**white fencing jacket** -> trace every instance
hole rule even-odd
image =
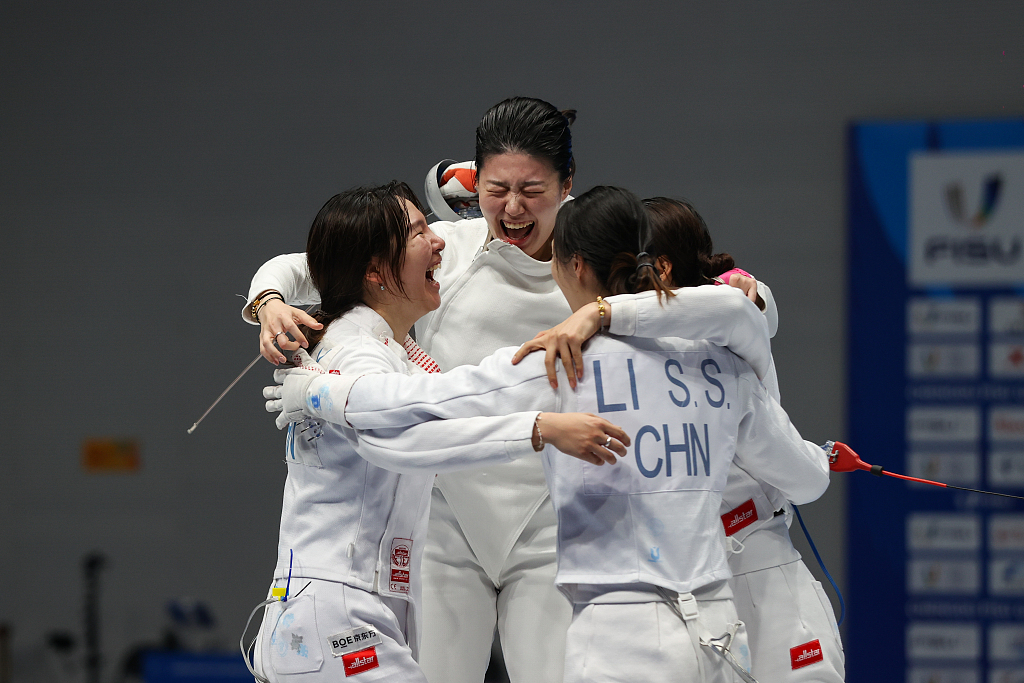
[[[720,514],[721,496],[735,458],[735,464],[797,503],[811,502],[827,489],[829,473],[825,452],[801,438],[778,403],[771,398],[748,364],[728,351],[706,342],[629,339],[600,335],[589,342],[583,355],[588,372],[575,391],[564,380],[556,392],[548,385],[541,355],[534,353],[515,367],[509,362],[516,348],[501,349],[477,366],[464,366],[440,375],[382,375],[359,378],[320,377],[313,380],[306,395],[330,394],[338,406],[347,391],[347,404],[342,417],[356,429],[382,429],[474,415],[499,415],[518,410],[596,412],[622,426],[631,436],[632,445],[617,465],[595,466],[546,448],[543,462],[558,518],[558,585],[647,583],[687,592],[731,576],[726,558]],[[320,412],[317,417],[339,419],[338,410]]]
[[[416,322],[416,342],[446,371],[467,364],[476,364],[500,347],[520,344],[569,317],[571,310],[550,274],[550,262],[537,261],[512,245],[496,240],[489,241],[485,218],[455,222],[434,222],[430,228],[446,241],[441,267],[434,275],[440,284],[441,306]],[[436,480],[484,570],[495,580],[520,532],[548,494],[540,459],[526,458],[507,464],[461,472],[443,473]],[[737,290],[727,287],[704,287],[683,289],[666,309],[677,326],[672,336],[685,336],[726,345],[750,363],[761,377],[769,371],[771,360],[765,317]],[[308,278],[304,253],[279,256],[263,265],[252,281],[249,300],[267,289],[276,289],[292,305],[315,303],[320,298]],[[656,299],[642,298],[632,307],[625,295],[612,304],[612,332],[627,334],[629,326],[642,329],[646,321],[659,315],[661,307]],[[247,306],[242,312],[243,318],[252,323]]]
[[[303,577],[339,581],[360,589],[417,602],[420,594],[420,564],[424,546],[431,489],[435,471],[485,464],[507,463],[526,456],[538,461],[531,442],[537,411],[510,415],[505,419],[480,418],[449,423],[436,422],[402,430],[370,430],[359,433],[347,426],[309,421],[290,425],[285,454],[287,469],[275,579]],[[331,324],[311,355],[328,371],[368,375],[376,373],[425,373],[410,361],[383,318],[366,306],[358,306]],[[312,402],[326,409],[332,407],[330,394],[315,397]]]
[[[799,560],[800,555],[793,545],[789,535],[791,508],[783,492],[759,479],[738,465],[734,465],[729,475],[723,498],[721,511],[722,523],[728,537],[729,563],[734,574],[746,573]],[[613,313],[610,330],[618,333],[647,338],[677,337],[685,332],[687,326],[664,311],[651,308],[650,301],[655,296],[652,291],[630,297],[616,307],[617,296],[609,298],[618,314]],[[771,336],[778,328],[778,315],[774,300],[766,286],[759,282],[759,291],[768,303],[765,316]],[[767,372],[763,376],[763,383],[769,395],[778,402],[780,397],[774,362],[769,356]]]

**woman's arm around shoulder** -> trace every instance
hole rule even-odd
[[[277,256],[264,263],[257,271],[250,284],[247,302],[241,312],[243,320],[251,324],[258,324],[257,320],[253,317],[251,307],[254,301],[262,294],[272,291],[278,292],[285,303],[297,306],[306,306],[320,302],[319,294],[309,278],[305,253],[292,253]]]
[[[778,489],[794,504],[808,503],[820,497],[828,487],[829,471],[827,456],[822,448],[803,439],[784,410],[753,377],[740,375],[739,380],[741,389],[747,396],[745,411],[740,421],[736,447],[736,463],[756,478]]]
[[[740,289],[728,287],[703,286],[677,289],[673,297],[659,297],[655,291],[617,295],[585,305],[556,327],[541,332],[517,351],[511,362],[517,363],[535,351],[544,350],[548,380],[553,387],[557,387],[556,366],[559,358],[573,389],[577,380],[583,377],[582,344],[604,326],[611,334],[649,338],[671,337],[709,341],[717,345],[727,347],[750,364],[759,377],[763,377],[771,365],[771,349],[765,317]]]
[[[548,443],[566,454],[597,466],[616,463],[616,456],[624,456],[629,440],[625,432],[598,416],[580,413],[541,413],[526,411],[495,417],[475,417],[428,421],[408,427],[374,430],[349,430],[355,441],[353,445],[363,458],[385,469],[402,472],[447,472],[509,462],[537,453]]]
[[[485,416],[499,416],[522,411],[557,412],[561,409],[558,393],[547,385],[541,358],[514,367],[509,361],[515,347],[500,349],[477,365],[460,366],[446,373],[421,373],[408,375],[398,357],[384,345],[360,337],[332,351],[329,364],[322,368],[301,350],[298,354],[302,367],[276,370],[273,377],[280,386],[267,387],[264,391],[269,412],[284,411],[278,419],[278,428],[289,421],[288,416],[302,412],[311,417],[362,430],[404,427],[430,420]]]
[[[297,326],[302,325],[318,330],[322,326],[304,311],[289,304],[304,305],[319,303],[319,294],[310,281],[304,253],[279,255],[266,263],[258,270],[251,284],[247,302],[242,311],[242,318],[247,322],[261,325],[259,338],[260,354],[275,366],[286,361],[281,351],[294,351],[301,347],[308,348],[308,342]]]

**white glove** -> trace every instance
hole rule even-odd
[[[274,380],[279,384],[265,387],[263,391],[264,398],[269,399],[266,403],[266,410],[271,413],[280,412],[275,421],[277,429],[282,429],[292,422],[299,422],[311,415],[307,407],[305,398],[310,384],[314,379],[325,374],[325,370],[309,357],[305,350],[300,348],[293,354],[292,361],[296,367],[274,370]]]

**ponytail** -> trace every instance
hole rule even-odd
[[[651,253],[651,226],[647,213],[639,199],[628,190],[609,186],[597,186],[561,208],[557,216],[554,232],[554,257],[566,264],[575,254],[585,262],[605,289],[614,294],[654,290],[669,297],[675,294],[662,283]]]
[[[620,252],[612,259],[608,280],[606,284],[611,294],[634,293],[652,290],[658,292],[659,300],[663,294],[667,297],[675,296],[674,292],[664,284],[651,255],[646,252],[635,254],[627,252]]]

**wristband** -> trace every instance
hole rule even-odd
[[[736,274],[755,279],[753,275],[742,269],[736,267],[717,276],[724,284],[729,284],[732,276]]]
[[[277,299],[284,302],[283,296],[279,293],[273,290],[271,290],[262,294],[255,299],[253,301],[250,307],[251,314],[254,321],[259,322],[258,314],[260,309],[268,302],[271,300]]]
[[[260,304],[256,309],[255,314],[255,318],[258,323],[259,321],[258,314],[263,307],[268,303],[273,300],[280,300],[284,303],[284,298],[277,296],[270,296],[263,299]]]

